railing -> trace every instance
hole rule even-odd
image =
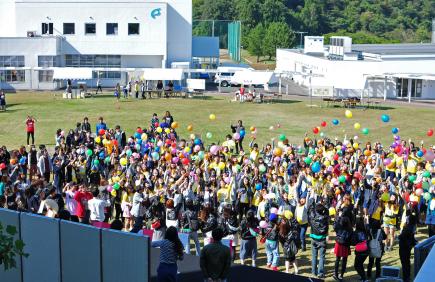
[[[435,236],[431,236],[433,237],[427,239],[420,243],[415,246],[414,251],[414,277],[417,277],[417,275],[424,263],[426,259],[431,251],[433,246],[435,243]]]

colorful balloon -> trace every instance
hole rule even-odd
[[[369,133],[369,129],[368,128],[364,128],[363,127],[362,132],[364,135],[368,135]]]
[[[217,119],[216,118],[215,114],[210,114],[209,117],[209,119],[213,121],[213,120]]]
[[[339,124],[339,120],[335,119],[332,120],[333,125],[338,125]]]
[[[361,126],[360,123],[355,123],[354,126],[355,129],[358,130],[362,127]]]
[[[381,120],[385,123],[388,123],[390,121],[390,117],[387,115],[385,114],[381,116]]]
[[[353,113],[349,110],[346,110],[345,113],[345,117],[349,119],[353,117]]]
[[[392,129],[392,134],[397,134],[399,131],[399,129],[395,127],[393,128]]]
[[[326,127],[327,125],[326,121],[322,121],[321,123],[321,127]]]
[[[211,132],[207,132],[206,134],[206,138],[209,139],[211,139],[213,136]]]

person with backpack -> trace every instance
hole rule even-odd
[[[296,256],[301,246],[300,237],[300,228],[298,222],[292,217],[290,212],[287,212],[284,217],[281,221],[279,229],[279,240],[281,243],[283,249],[283,253],[285,262],[286,273],[289,273],[290,264],[292,264],[294,268],[294,274],[298,274],[298,267],[297,263]]]
[[[279,253],[279,244],[278,246],[279,233],[278,216],[274,213],[269,214],[269,221],[266,228],[262,228],[262,237],[260,241],[261,243],[265,244],[266,253],[267,257],[267,267],[272,269],[274,271],[278,271]]]
[[[336,239],[334,249],[334,253],[336,257],[333,278],[337,281],[343,281],[344,274],[346,271],[347,259],[351,252],[350,247],[352,232],[352,227],[350,218],[346,216],[338,216],[334,223],[334,230],[336,233]],[[342,262],[340,275],[339,273],[339,269],[340,261]]]
[[[193,204],[193,200],[188,198],[185,202],[185,210],[182,214],[180,222],[179,221],[180,232],[188,234],[188,240],[185,246],[185,253],[190,255],[190,240],[193,240],[195,245],[196,251],[196,255],[199,256],[200,254],[200,245],[197,231],[200,229],[198,217],[198,214]]]
[[[246,214],[246,218],[242,219],[240,227],[241,227],[240,233],[241,237],[240,258],[240,264],[244,264],[245,260],[251,257],[252,261],[251,265],[254,267],[256,266],[257,248],[257,242],[256,237],[259,231],[258,228],[259,223],[252,210],[249,210]]]
[[[375,279],[379,278],[381,274],[381,260],[384,253],[384,242],[387,238],[387,236],[380,226],[369,224],[370,232],[370,237],[372,238],[369,242],[369,260],[367,268],[367,278],[371,280],[373,266],[375,263],[376,269],[376,274]]]
[[[329,225],[329,211],[322,202],[315,204],[314,202],[309,206],[308,213],[308,220],[310,224],[311,230],[310,239],[311,237],[312,263],[312,274],[320,279],[325,277],[324,269],[325,257],[327,245],[326,238],[327,240]],[[316,259],[319,258],[319,261]]]
[[[368,243],[369,236],[364,223],[364,218],[360,217],[356,218],[355,230],[352,236],[352,243],[355,247],[355,254],[354,267],[360,277],[360,281],[366,281],[366,274],[364,268],[364,263],[367,258],[369,254]]]

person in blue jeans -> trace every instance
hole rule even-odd
[[[311,235],[310,233],[312,252],[312,274],[320,279],[325,277],[324,267],[326,250],[327,245],[326,240],[328,234],[329,224],[329,211],[322,202],[316,204],[313,202],[309,207],[308,213],[308,217],[311,229]]]
[[[262,229],[263,235],[266,239],[265,246],[267,258],[267,267],[275,271],[278,271],[279,253],[278,246],[279,248],[278,239],[278,235],[279,231],[277,223],[278,217],[277,215],[272,213],[269,217],[269,223],[268,227],[263,230]]]

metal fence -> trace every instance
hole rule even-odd
[[[421,268],[432,249],[432,248],[435,243],[435,236],[433,236],[416,245],[414,249],[414,277],[416,277],[420,269]]]
[[[54,282],[71,282],[75,281],[88,282],[136,281],[145,282],[150,281],[150,241],[148,237],[124,232],[97,228],[87,225],[25,213],[0,209],[0,221],[3,226],[11,225],[16,227],[18,231],[14,239],[23,239],[25,244],[24,252],[29,254],[28,258],[20,257],[16,258],[17,262],[17,268],[6,271],[0,265],[0,281],[15,282],[39,282],[43,281]]]

